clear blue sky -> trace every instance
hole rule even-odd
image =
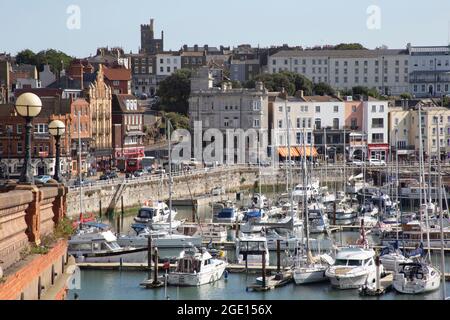
[[[0,18],[2,29],[0,40],[0,52],[6,51],[14,54],[27,47],[35,51],[50,48],[56,48],[78,57],[83,57],[95,52],[98,46],[122,46],[126,52],[136,52],[140,44],[140,24],[148,22],[152,16],[155,20],[156,33],[158,37],[162,29],[165,33],[165,49],[177,50],[184,44],[202,44],[233,46],[244,43],[263,46],[284,44],[308,46],[346,42],[359,42],[371,49],[384,44],[391,48],[404,48],[409,41],[414,45],[444,45],[448,43],[450,16],[450,1],[446,0],[259,0],[229,0],[225,1],[207,0],[37,0],[0,0]],[[81,11],[81,29],[70,30],[65,26],[69,16],[66,12],[68,5],[78,5]],[[381,8],[381,30],[368,30],[366,23],[369,16],[366,11],[372,4]]]

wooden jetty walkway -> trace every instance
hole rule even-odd
[[[104,262],[100,263],[82,262],[84,263],[77,263],[77,265],[80,269],[93,270],[111,270],[134,271],[148,271],[148,263],[122,263],[116,262],[108,263]],[[227,270],[232,273],[245,272],[245,266],[236,264],[228,264]],[[259,265],[248,265],[248,272],[252,273],[255,272],[261,272],[263,266]],[[277,266],[266,266],[266,270],[272,272],[277,270]],[[158,269],[163,270],[164,263],[158,263]],[[176,269],[176,264],[170,264],[170,269]],[[152,264],[152,269],[154,268],[154,264]]]

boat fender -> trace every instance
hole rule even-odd
[[[227,279],[228,279],[228,270],[225,270],[224,273],[224,278]]]

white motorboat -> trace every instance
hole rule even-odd
[[[116,236],[109,230],[108,231],[83,233],[72,236],[68,242],[68,254],[74,256],[77,262],[92,262],[96,263],[105,262],[117,262],[142,263],[147,261],[147,248],[126,247],[122,247],[118,244]]]
[[[177,231],[182,234],[197,237],[201,237],[204,241],[221,243],[226,241],[228,236],[227,228],[225,226],[218,224],[204,224],[190,223],[186,223],[178,227]]]
[[[295,186],[293,191],[292,192],[292,196],[295,202],[302,202],[306,193],[306,199],[309,200],[313,197],[318,196],[319,194],[319,187],[318,183],[311,183],[313,184],[308,184],[305,186],[301,184],[299,184]]]
[[[213,259],[210,253],[203,249],[199,251],[194,248],[189,248],[191,249],[184,250],[181,255],[177,260],[177,266],[175,271],[168,274],[167,281],[169,285],[182,286],[198,286],[218,281],[222,276],[228,264],[226,261],[218,259]]]
[[[391,252],[385,253],[380,255],[380,261],[383,266],[385,271],[390,271],[395,272],[397,268],[400,264],[409,263],[413,262],[412,260],[406,257],[397,249],[397,250]]]
[[[371,216],[371,215],[366,213],[366,214],[363,215],[358,217],[355,224],[357,225],[361,225],[361,222],[364,221],[364,225],[370,228],[371,228],[377,225],[378,221],[379,220],[375,217]]]
[[[350,206],[345,203],[341,203],[337,205],[335,215],[333,211],[328,211],[328,213],[329,219],[334,223],[332,224],[341,225],[350,225],[354,223],[356,219],[357,215],[357,211],[356,213]]]
[[[366,249],[362,247],[347,247],[342,249],[337,253],[334,265],[329,267],[326,271],[326,275],[330,280],[333,287],[341,289],[348,289],[359,288],[364,285],[370,285],[376,282],[376,267],[374,259],[376,253],[371,249]],[[380,266],[381,270],[380,272],[383,273],[382,266]]]
[[[166,203],[159,201],[154,202],[152,201],[146,201],[145,205],[139,209],[138,214],[133,220],[137,223],[145,223],[150,225],[160,223],[165,223],[169,220],[169,215],[171,215],[172,222],[177,214],[176,210],[170,210]]]
[[[135,231],[137,235],[121,235],[117,240],[118,244],[122,246],[132,246],[140,248],[148,248],[148,237],[150,236],[152,240],[152,246],[160,248],[185,248],[188,246],[202,247],[202,239],[199,235],[198,237],[175,233],[170,234],[168,231],[163,231],[159,230],[157,231],[149,229],[149,227],[142,225],[135,224],[131,226]]]
[[[393,286],[397,292],[408,294],[417,294],[424,293],[436,290],[440,287],[441,277],[440,271],[436,268],[427,264],[418,262],[416,263],[404,263],[400,264],[397,270],[394,274],[393,281]]]
[[[325,273],[328,267],[334,264],[334,260],[330,255],[326,254],[320,255],[315,257],[309,252],[307,256],[304,260],[300,261],[298,266],[294,267],[293,276],[295,284],[302,284],[315,283],[319,282],[328,281]]]
[[[236,255],[237,263],[241,265],[254,266],[262,266],[262,258],[263,252],[266,256],[266,265],[269,265],[269,253],[267,244],[267,240],[265,237],[252,235],[249,236],[245,235],[241,235],[236,241]]]
[[[264,195],[259,193],[255,193],[255,195],[254,193],[251,199],[250,206],[250,207],[261,208],[267,208],[269,205],[267,197]]]
[[[328,226],[329,228],[329,223],[328,218],[324,211],[325,207],[322,205],[318,203],[314,203],[308,206],[308,210],[309,232],[312,233],[322,233],[327,232]]]
[[[179,228],[184,222],[185,221],[173,220],[170,223],[169,221],[153,223],[149,225],[152,230],[161,231],[168,231],[170,228],[175,229]]]
[[[213,221],[215,223],[234,223],[238,221],[242,220],[243,215],[239,213],[237,209],[232,207],[226,207],[221,210],[214,216]]]

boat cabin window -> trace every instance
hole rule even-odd
[[[348,259],[350,260],[342,259],[336,259],[335,264],[333,265],[340,266],[361,266],[363,261],[364,260],[356,260]]]
[[[348,266],[361,266],[363,262],[363,260],[348,260]]]
[[[181,259],[178,264],[177,268],[177,272],[188,273],[200,272],[201,262],[201,261],[190,259],[192,258],[187,258],[185,259]]]
[[[150,208],[143,208],[145,209],[140,209],[138,213],[138,217],[140,218],[147,219],[152,219],[155,214],[155,210]]]

